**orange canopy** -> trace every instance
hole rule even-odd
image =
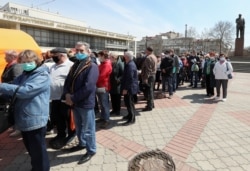
[[[6,29],[0,28],[0,73],[1,75],[6,64],[6,62],[4,58],[5,56],[5,51],[10,50],[15,50],[18,52],[28,49],[35,51],[40,57],[41,53],[41,49],[40,48],[32,37],[28,34],[20,30]]]

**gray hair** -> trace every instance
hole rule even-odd
[[[5,53],[5,55],[11,57],[13,60],[17,58],[18,57],[18,53],[14,50],[7,50]]]
[[[133,52],[132,51],[128,51],[123,54],[125,55],[130,59],[128,60],[133,60]]]
[[[90,50],[90,46],[89,43],[84,42],[80,41],[78,42],[77,42],[75,46],[85,46],[85,48],[88,52]]]

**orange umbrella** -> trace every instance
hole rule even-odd
[[[0,73],[1,75],[6,64],[6,62],[4,58],[5,56],[5,51],[10,50],[14,50],[18,52],[28,49],[35,51],[40,58],[41,56],[41,50],[40,48],[32,37],[28,34],[20,30],[6,29],[4,29],[0,28]]]

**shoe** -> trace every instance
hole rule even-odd
[[[62,139],[64,139],[66,137],[64,136],[57,135],[51,139],[50,142],[56,141]]]
[[[10,133],[14,132],[15,131],[13,127],[9,127],[11,128],[8,128],[7,132]]]
[[[101,119],[97,119],[96,122],[97,123],[101,123],[105,122],[105,120],[100,118]]]
[[[9,135],[11,137],[16,137],[20,135],[21,135],[21,131],[17,130],[16,130]]]
[[[131,125],[135,123],[135,119],[134,121],[128,121],[130,120],[126,121],[126,122],[122,124],[122,126],[126,126]]]
[[[58,139],[56,140],[55,140],[49,143],[52,149],[59,149],[63,148],[66,144],[64,140],[62,139]]]
[[[128,120],[128,115],[124,116],[121,118],[124,120]]]
[[[152,107],[148,107],[148,105],[146,105],[145,108],[150,108]],[[155,108],[155,107],[153,103],[152,108]]]
[[[78,145],[73,147],[67,150],[70,152],[74,152],[82,150],[86,148],[87,147],[83,146]]]
[[[147,108],[142,109],[142,111],[152,111],[152,108],[146,107]]]
[[[82,164],[90,160],[95,154],[96,153],[90,154],[87,153],[83,155],[78,162],[78,164]]]
[[[220,100],[220,97],[217,96],[213,99],[217,101]]]
[[[65,144],[67,144],[71,142],[71,140],[72,142],[76,135],[77,134],[75,134],[71,135],[68,135],[64,140]]]
[[[116,114],[116,112],[112,110],[110,113],[110,115]]]
[[[169,95],[169,99],[172,99],[173,95]]]
[[[228,99],[224,98],[222,100],[223,102],[227,102],[225,101]]]
[[[104,121],[104,122],[100,127],[100,128],[105,129],[109,126],[110,122],[109,124],[109,121]]]

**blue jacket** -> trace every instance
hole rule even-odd
[[[85,67],[84,61],[79,61],[77,60],[71,68],[71,69],[65,81],[64,88],[63,98],[66,98],[64,97],[67,93],[71,94],[71,99],[73,102],[75,107],[90,109],[94,108],[95,104],[96,83],[98,78],[99,74],[98,66],[94,63],[89,61],[87,62],[88,67],[84,70],[80,72],[79,71],[84,65]]]
[[[50,87],[50,80],[48,70],[48,68],[44,66],[41,66],[29,73],[24,72],[13,81],[12,84],[4,83],[0,84],[0,93],[11,96],[13,95],[19,84],[20,87],[16,94],[15,113],[15,125],[18,130],[25,131],[29,131],[38,129],[43,127],[47,125],[49,114],[49,109]]]
[[[122,80],[121,86],[121,90],[127,90],[129,94],[131,94],[133,95],[138,93],[138,79],[137,68],[133,60],[129,61],[125,66],[123,75]]]

